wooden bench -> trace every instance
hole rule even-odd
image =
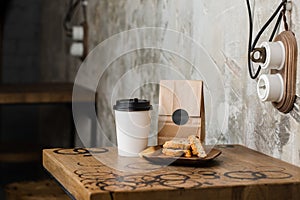
[[[19,199],[26,200],[68,200],[70,199],[67,194],[63,191],[55,181],[51,180],[41,180],[43,181],[20,182],[12,183],[6,186],[5,189],[6,196],[6,200],[21,200]]]
[[[70,136],[70,147],[74,147],[75,130],[72,113],[72,103],[74,100],[72,97],[74,83],[36,83],[34,84],[0,84],[0,105],[15,105],[20,104],[25,105],[39,104],[37,105],[50,104],[60,104],[67,105],[70,110],[70,116],[72,126]],[[41,156],[40,152],[42,148],[37,147],[37,144],[29,144],[12,141],[10,143],[4,144],[2,142],[0,149],[1,149],[0,156],[0,162],[32,162],[40,160]],[[76,98],[76,103],[91,103],[95,104],[97,95],[92,91],[86,88],[75,86],[78,88],[79,94]],[[92,119],[91,137],[96,139],[96,119]],[[91,140],[95,142],[95,139]]]
[[[72,94],[74,83],[38,83],[36,84],[0,84],[0,104],[28,104],[35,103],[39,104],[44,103],[72,103]],[[80,101],[85,102],[94,102],[96,98],[90,98],[92,91],[82,87],[77,86],[82,90],[81,94],[82,94],[80,98],[76,98]]]
[[[41,148],[36,144],[26,144],[18,142],[10,143],[6,143],[0,142],[0,163],[20,163],[33,162],[37,162],[41,160],[41,151],[40,153]]]

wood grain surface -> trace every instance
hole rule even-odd
[[[285,199],[296,200],[300,199],[300,168],[239,145],[227,145],[214,147],[222,150],[222,155],[213,161],[202,165],[190,167],[180,166],[162,166],[152,164],[142,158],[126,158],[117,156],[117,152],[115,148],[109,148],[87,149],[82,148],[70,149],[49,149],[43,150],[43,166],[77,199],[87,200],[92,199],[112,199],[116,200],[121,199],[144,199],[142,200],[171,199],[173,200],[182,199],[253,199],[257,200],[262,199]]]

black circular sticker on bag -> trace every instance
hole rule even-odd
[[[182,109],[177,109],[177,110],[173,112],[172,117],[173,122],[177,125],[183,125],[187,123],[189,119],[189,116],[186,110]]]

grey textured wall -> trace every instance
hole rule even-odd
[[[41,35],[40,44],[41,48],[40,53],[40,77],[42,81],[49,82],[71,82],[73,81],[80,64],[80,60],[69,56],[69,46],[71,42],[66,36],[63,27],[63,20],[66,14],[68,6],[69,0],[62,0],[60,1],[42,1],[41,10]],[[76,18],[75,16],[74,23],[76,23]]]
[[[178,56],[170,53],[157,50],[149,50],[141,49],[121,56],[110,65],[100,80],[98,90],[100,99],[98,103],[99,121],[110,123],[102,123],[103,133],[109,136],[110,140],[115,141],[113,115],[111,107],[116,97],[125,97],[130,88],[137,82],[141,84],[148,80],[155,80],[161,77],[161,73],[154,70],[150,67],[144,71],[138,71],[138,67],[151,62],[172,66],[180,71],[187,78],[195,79],[200,77],[194,75],[193,69],[199,69],[205,65],[214,67],[220,72],[224,85],[224,101],[219,105],[226,115],[222,132],[217,133],[212,130],[207,130],[207,135],[212,134],[221,143],[239,143],[294,164],[300,165],[300,125],[288,114],[282,114],[275,110],[270,103],[260,103],[256,93],[256,82],[248,78],[246,60],[247,56],[248,22],[245,2],[236,0],[227,1],[171,0],[117,0],[107,1],[89,0],[88,19],[90,27],[89,40],[90,50],[101,42],[117,33],[136,28],[151,27],[160,27],[164,29],[171,29],[185,34],[203,46],[210,59],[198,60],[201,66],[192,67]],[[277,1],[253,1],[252,2],[254,13],[254,33],[259,30],[277,6]],[[64,78],[72,79],[77,68],[71,62],[60,60],[66,65],[53,65],[52,71],[58,70],[60,75],[51,72],[47,69],[44,76],[54,80],[63,73]],[[158,103],[158,84],[151,84],[137,89],[136,96],[148,98],[154,103]],[[293,0],[293,9],[291,13],[291,30],[295,32],[297,39],[300,35],[299,0]],[[134,70],[140,75],[138,79],[128,79],[124,84],[116,85],[125,73]],[[146,42],[144,37],[139,39],[124,41],[123,46]],[[299,81],[300,75],[298,69],[297,94],[299,94]],[[106,66],[101,66],[101,55],[99,61],[99,70]],[[262,39],[267,40],[270,30]],[[159,41],[164,41],[168,38],[162,37]],[[99,138],[98,144],[101,145],[101,138]],[[107,55],[113,51],[108,49]],[[206,106],[210,105],[208,100]]]
[[[256,93],[256,82],[250,79],[247,74],[246,57],[248,26],[246,6],[244,1],[196,1],[166,0],[156,1],[123,0],[119,1],[90,1],[89,15],[91,35],[90,44],[95,45],[112,35],[129,29],[145,27],[161,27],[176,30],[190,36],[196,41],[203,45],[221,72],[225,88],[225,100],[223,104],[228,114],[225,120],[225,126],[219,142],[232,143],[240,143],[268,154],[295,164],[300,165],[300,159],[299,155],[300,143],[299,124],[292,118],[277,111],[268,103],[260,103]],[[162,63],[178,62],[175,66],[181,65],[181,71],[192,78],[190,70],[180,59],[173,59],[165,53],[155,52],[147,52],[154,57],[145,56],[146,51],[133,53],[129,56],[123,56],[108,69],[113,69],[115,65],[119,66],[115,75],[105,77],[99,88],[100,97],[99,104],[101,109],[99,119],[107,117],[112,118],[111,110],[102,109],[111,104],[110,87],[116,80],[132,66],[139,66],[142,62],[147,63],[147,59],[157,60]],[[273,1],[251,1],[255,12],[254,31],[258,31],[277,6]],[[300,33],[299,12],[299,2],[295,0],[293,4],[292,19],[292,29],[298,38]],[[146,89],[150,99],[157,104],[157,87],[153,87]],[[153,78],[158,74],[142,73],[140,81]],[[113,126],[103,128],[106,130],[113,130]],[[263,40],[271,33],[269,30]]]

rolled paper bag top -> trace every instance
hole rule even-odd
[[[151,101],[142,99],[135,98],[133,99],[125,99],[117,100],[116,105],[113,106],[113,109],[119,111],[125,111],[129,112],[134,111],[145,111],[152,110],[152,105],[150,105],[150,102]]]

